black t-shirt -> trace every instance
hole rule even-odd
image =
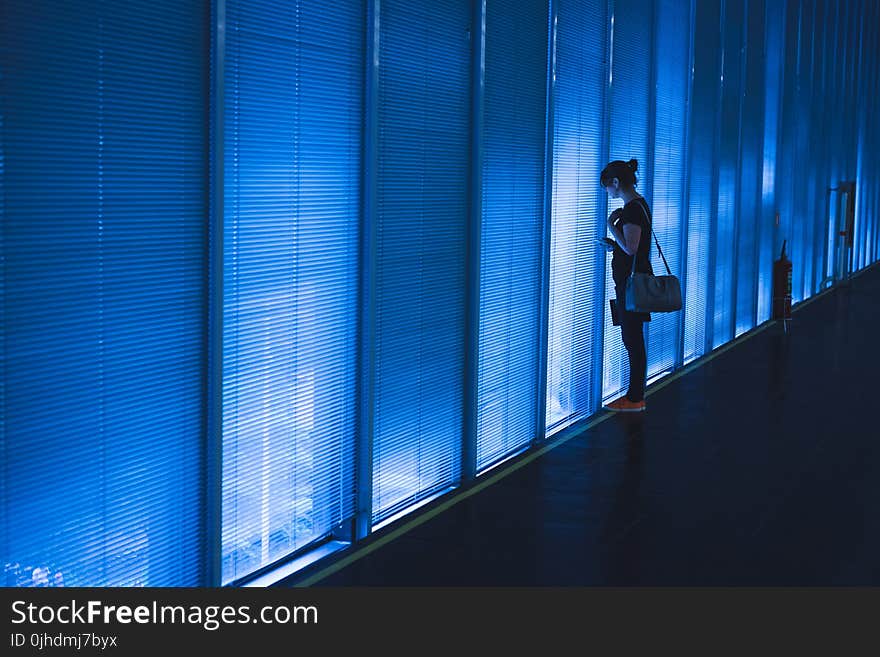
[[[622,209],[621,215],[616,224],[622,231],[625,224],[633,224],[640,227],[641,232],[636,254],[636,271],[642,273],[653,273],[649,255],[651,240],[651,231],[650,224],[652,220],[650,210],[646,201],[641,196],[626,203]],[[616,289],[623,289],[629,275],[632,270],[633,256],[629,256],[615,241],[612,259],[612,275]]]

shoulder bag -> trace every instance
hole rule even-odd
[[[651,222],[644,207],[642,207],[659,252],[667,271],[667,276],[655,276],[649,273],[640,273],[635,271],[637,254],[633,256],[633,265],[631,273],[626,282],[625,295],[625,306],[627,311],[652,313],[657,312],[671,312],[681,310],[682,302],[680,283],[677,277],[672,274],[652,227]]]

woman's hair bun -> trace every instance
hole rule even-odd
[[[603,186],[609,185],[614,178],[618,178],[621,185],[625,187],[634,186],[637,181],[635,173],[638,167],[638,160],[632,159],[627,162],[620,160],[615,160],[609,163],[602,171],[600,175],[600,181]]]

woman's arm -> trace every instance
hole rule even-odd
[[[641,233],[641,229],[638,225],[630,223],[624,224],[622,229],[609,218],[608,225],[610,230],[615,240],[628,256],[633,256],[637,251]]]

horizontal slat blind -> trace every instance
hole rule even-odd
[[[202,583],[206,557],[203,468],[206,307],[206,177],[207,5],[195,2],[80,2],[73,4],[35,1],[4,3],[0,23],[0,96],[2,103],[4,297],[2,327],[4,372],[1,560],[8,586],[195,586]]]
[[[686,132],[690,37],[690,6],[677,0],[657,0],[655,29],[656,97],[652,201],[653,227],[673,274],[681,276],[682,260],[682,223],[684,219],[683,197],[686,169]],[[653,314],[649,325],[647,348],[649,377],[671,369],[674,365],[679,341],[679,313]],[[652,264],[656,274],[665,273],[665,267],[657,249],[652,247]]]
[[[756,326],[757,276],[758,272],[757,261],[758,246],[760,242],[759,228],[761,215],[761,198],[762,146],[764,126],[764,42],[765,0],[747,0],[744,40],[743,44],[745,61],[741,118],[741,130],[740,185],[736,256],[736,294],[735,337]]]
[[[845,178],[845,166],[843,161],[844,119],[848,112],[845,104],[838,100],[843,93],[846,80],[843,68],[846,40],[845,29],[848,5],[835,7],[831,17],[829,27],[832,34],[831,49],[828,58],[831,103],[828,111],[830,148],[829,157],[828,187],[836,187],[841,180]],[[839,199],[838,194],[832,194],[829,200],[829,215],[826,219],[827,224],[824,232],[825,236],[827,256],[826,261],[826,276],[833,277],[837,267],[838,253],[836,246],[840,241],[835,214],[835,206]],[[783,50],[783,58],[791,46],[783,42],[780,46]],[[777,11],[781,16],[776,20],[785,21],[785,12]],[[787,97],[782,96],[780,103]]]
[[[843,42],[847,45],[838,55],[842,68],[842,76],[841,93],[843,98],[854,99],[857,82],[857,71],[858,51],[856,45],[858,41],[860,25],[864,22],[864,14],[857,2],[846,3],[845,10],[841,12],[843,16]],[[852,109],[844,107],[841,112],[840,120],[843,126],[841,148],[841,167],[839,180],[856,180],[857,135],[858,127]],[[851,254],[852,249],[846,249],[846,259],[852,258],[853,265],[855,262],[855,253]]]
[[[801,267],[800,256],[793,232],[797,226],[794,220],[797,176],[792,175],[798,166],[796,147],[798,140],[800,122],[799,115],[800,109],[797,97],[802,40],[800,8],[798,3],[790,2],[786,4],[785,27],[786,40],[784,60],[785,73],[782,100],[781,145],[777,156],[778,176],[777,196],[779,219],[773,253],[773,259],[778,257],[783,240],[787,240],[786,244],[788,257],[793,263],[793,280],[792,301],[800,301],[800,294],[795,285],[794,270]],[[840,170],[845,169],[843,148],[837,150],[841,165]],[[846,2],[841,11],[847,11]],[[838,143],[842,144],[843,133]]]
[[[869,182],[869,194],[870,202],[866,206],[866,212],[870,218],[870,227],[872,239],[868,242],[873,245],[870,260],[871,264],[880,258],[880,130],[876,121],[868,120],[868,145],[867,150],[870,160],[870,168],[866,178]],[[870,74],[868,79],[870,85],[866,96],[868,100],[867,117],[876,117],[880,111],[880,56],[875,55],[869,62]],[[871,47],[865,49],[865,53],[880,53],[880,37],[877,32],[870,33]],[[880,6],[875,5],[872,9],[873,17],[873,24],[880,22]]]
[[[470,4],[464,0],[440,0],[426,4],[391,0],[381,3],[377,201],[375,408],[373,458],[373,519],[376,523],[442,489],[457,484],[461,472],[466,238],[467,230],[470,139]]]
[[[711,336],[711,327],[706,327],[706,319],[709,288],[710,247],[714,193],[713,188],[713,171],[716,154],[716,139],[719,105],[719,92],[721,60],[720,0],[702,0],[696,4],[693,82],[693,110],[691,114],[690,140],[688,230],[685,307],[684,363],[705,353],[707,328]]]
[[[236,580],[329,534],[335,526],[353,515],[354,476],[355,383],[360,203],[364,14],[359,2],[331,6],[312,0],[291,2],[227,0],[227,30],[225,94],[225,161],[223,383],[223,581]]]
[[[876,216],[869,211],[872,187],[877,184],[877,177],[870,175],[872,154],[876,152],[873,148],[872,129],[877,123],[877,113],[871,113],[871,106],[873,102],[873,91],[869,91],[872,85],[878,52],[876,30],[871,27],[877,24],[876,16],[878,8],[876,2],[862,2],[864,19],[860,25],[858,83],[857,99],[859,104],[858,151],[858,160],[856,174],[856,240],[857,256],[855,260],[855,268],[860,269],[869,265],[872,261],[874,251],[873,244],[873,233],[876,220]]]
[[[813,249],[812,264],[810,268],[809,285],[812,295],[822,289],[822,284],[825,277],[825,260],[828,241],[828,220],[825,210],[826,192],[829,176],[828,135],[830,127],[829,115],[834,112],[829,105],[828,84],[828,68],[827,63],[832,54],[830,43],[833,32],[831,17],[835,10],[831,2],[822,1],[817,5],[815,14],[816,36],[813,46],[813,95],[810,107],[811,120],[813,125],[810,146],[812,169],[810,176],[808,201],[813,233],[812,240]]]
[[[740,120],[742,97],[742,61],[744,6],[745,0],[724,0],[721,87],[720,126],[718,161],[717,213],[713,238],[715,244],[713,321],[712,332],[712,346],[716,347],[732,339],[734,318],[736,259],[739,177]]]
[[[792,270],[792,302],[800,302],[811,295],[808,273],[812,263],[812,230],[813,218],[808,214],[807,193],[812,165],[810,161],[810,145],[812,140],[810,114],[812,95],[812,85],[813,9],[811,5],[802,4],[800,8],[799,25],[799,38],[796,73],[797,79],[794,97],[796,123],[793,148],[793,170],[801,169],[799,176],[791,176],[802,179],[794,184],[791,210],[789,243],[791,247]],[[848,166],[849,171],[854,170]]]
[[[826,59],[826,75],[828,82],[826,115],[830,124],[826,127],[828,145],[827,180],[827,187],[834,187],[839,179],[837,164],[837,147],[839,136],[839,122],[836,117],[841,110],[841,104],[835,100],[839,91],[840,77],[837,73],[840,23],[840,13],[834,10],[828,18],[829,50]],[[824,237],[825,246],[824,275],[829,281],[833,281],[836,265],[837,253],[835,247],[838,230],[834,219],[835,213],[836,195],[830,194],[823,212],[825,224]]]
[[[859,27],[858,47],[860,55],[857,70],[857,84],[854,98],[858,108],[858,125],[857,158],[855,176],[857,182],[856,191],[855,214],[855,246],[854,269],[862,269],[866,264],[867,247],[866,240],[868,228],[863,209],[865,193],[864,187],[868,182],[865,177],[865,168],[867,156],[866,149],[866,100],[865,91],[866,81],[870,79],[870,70],[863,58],[864,53],[870,52],[870,33],[877,31],[871,27],[866,27],[866,20],[861,20]],[[862,16],[866,19],[871,18],[872,9],[869,5],[877,4],[859,2]],[[867,24],[872,27],[876,22]],[[876,122],[876,116],[871,118]],[[821,30],[821,25],[816,27]]]
[[[544,0],[503,0],[487,3],[485,68],[486,72],[483,141],[482,205],[483,209],[481,249],[477,468],[482,469],[535,439],[542,272],[544,198],[544,154],[546,99],[548,1]]]
[[[612,67],[609,109],[609,126],[610,147],[608,159],[627,161],[634,157],[639,163],[637,190],[644,192],[651,187],[651,173],[648,160],[650,83],[651,83],[653,0],[615,0],[612,29],[611,57]],[[616,397],[625,392],[629,382],[629,370],[628,357],[621,338],[620,328],[612,325],[610,312],[605,311],[604,350],[603,400]],[[614,282],[610,272],[612,255],[609,251],[605,256],[607,263],[605,288],[606,300],[602,305],[604,311],[608,306],[608,300],[615,298]],[[623,205],[619,198],[609,201],[608,212]]]
[[[880,142],[877,121],[872,119],[880,114],[880,104],[877,99],[880,95],[880,56],[875,55],[880,52],[880,38],[875,31],[868,31],[868,40],[863,51],[866,55],[868,72],[865,77],[866,88],[864,97],[866,118],[865,143],[865,150],[867,161],[866,170],[861,182],[865,192],[864,213],[868,224],[866,240],[867,244],[867,264],[873,264],[880,256],[880,207],[880,176],[878,172]],[[868,25],[876,25],[880,20],[880,7],[875,2],[870,8]],[[875,53],[873,59],[869,53]]]
[[[825,81],[822,69],[824,61],[823,52],[826,31],[825,0],[814,4],[812,12],[812,34],[809,71],[810,81],[808,104],[808,120],[810,124],[810,136],[806,161],[810,163],[805,181],[804,217],[807,217],[808,247],[806,257],[809,263],[804,272],[804,284],[805,296],[811,296],[818,291],[822,277],[822,264],[827,228],[827,223],[823,217],[826,183],[826,159],[822,151],[823,138],[826,128],[825,115],[822,110],[822,101],[825,96],[823,88]]]
[[[600,338],[596,329],[597,313],[603,313],[602,274],[596,265],[602,253],[593,240],[603,233],[604,219],[599,213],[604,206],[599,185],[603,142],[603,106],[607,82],[606,65],[607,2],[603,0],[559,0],[557,28],[557,74],[554,98],[553,172],[547,389],[547,425],[550,430],[591,414],[595,409],[592,371]]]
[[[766,2],[764,14],[765,25],[764,50],[764,109],[763,158],[761,170],[761,223],[759,228],[757,318],[758,324],[770,318],[771,306],[772,262],[775,257],[774,248],[776,212],[777,160],[782,94],[782,68],[784,61],[784,6],[777,2]]]

